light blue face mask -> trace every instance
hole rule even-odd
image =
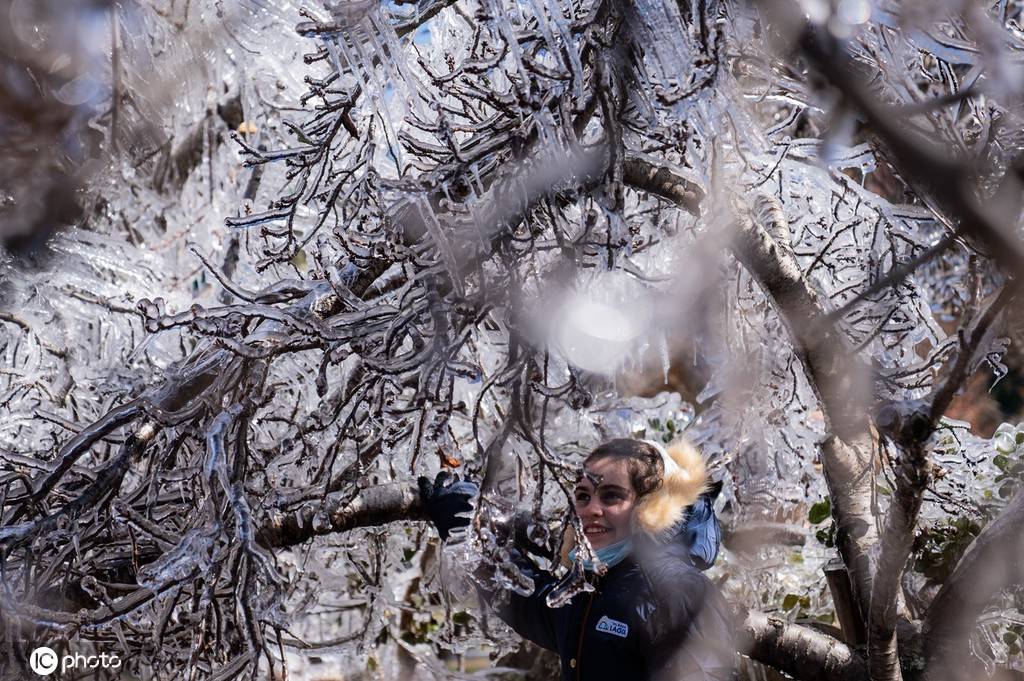
[[[633,544],[631,539],[626,539],[602,548],[596,551],[597,558],[610,568],[621,562],[624,558],[630,554],[633,548]],[[596,563],[586,559],[583,564],[585,570],[593,570]],[[569,554],[570,561],[576,561],[577,550],[574,547]]]

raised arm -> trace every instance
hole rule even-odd
[[[500,590],[487,586],[493,582],[488,574],[473,574],[474,580],[482,600],[492,606],[499,617],[521,636],[544,648],[558,650],[553,612],[546,604],[547,596],[557,583],[554,576],[538,567],[526,554],[526,543],[531,544],[525,531],[517,531],[523,524],[512,520],[513,546],[511,558],[521,573],[533,580],[534,588],[531,594],[523,595],[511,590]],[[447,541],[452,530],[469,525],[479,489],[476,484],[468,481],[460,481],[457,476],[442,470],[432,483],[427,477],[419,477],[418,482],[422,503],[428,517],[438,531],[442,541]]]

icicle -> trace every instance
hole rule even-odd
[[[581,561],[577,561],[563,579],[556,584],[547,595],[545,601],[548,608],[557,608],[562,607],[571,601],[577,594],[590,592],[594,591],[594,586],[587,581],[584,568]]]
[[[664,331],[659,335],[658,344],[659,358],[660,358],[663,377],[663,384],[669,385],[669,376],[671,365],[667,335]]]
[[[678,86],[676,79],[682,74],[690,73],[693,69],[693,58],[689,48],[689,36],[680,30],[686,27],[674,2],[670,4],[662,0],[637,0],[635,15],[641,24],[641,30],[647,37],[643,42],[644,48],[650,50],[653,55],[651,62],[656,68],[657,78],[664,87],[673,89]]]
[[[572,37],[569,23],[562,15],[561,7],[551,3],[546,3],[550,9],[552,18],[556,26],[563,45],[568,55],[573,78],[573,92],[578,104],[583,101],[584,94],[583,90],[584,78],[584,73],[577,46]]]
[[[463,284],[458,261],[448,236],[436,217],[430,205],[420,195],[412,198],[412,209],[417,211],[441,254],[442,260],[452,277],[452,283],[460,296],[463,292]]]
[[[519,88],[525,90],[531,78],[522,62],[522,55],[520,46],[515,34],[515,28],[510,21],[509,14],[505,9],[497,4],[496,0],[487,0],[486,4],[492,25],[496,25],[497,31],[505,42],[508,50],[511,55],[520,79],[518,84]]]
[[[401,156],[401,145],[393,123],[387,96],[387,85],[381,81],[374,63],[373,55],[368,55],[363,48],[357,30],[337,36],[326,44],[336,63],[344,62],[349,70],[356,74],[364,84],[368,97],[373,105],[372,110],[378,113],[383,125],[389,154],[391,154],[397,173],[405,166]]]
[[[424,99],[429,103],[437,102],[433,89],[425,86],[410,69],[405,58],[405,51],[401,46],[393,28],[382,20],[379,12],[372,12],[369,18],[374,30],[371,34],[378,52],[387,57],[387,68],[393,68],[393,82],[402,86],[403,93],[399,96],[412,108],[420,120],[430,120],[429,107],[424,105]]]

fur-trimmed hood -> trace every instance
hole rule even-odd
[[[655,538],[663,537],[674,532],[684,520],[685,510],[698,499],[700,495],[708,489],[709,483],[706,464],[700,452],[687,440],[680,439],[665,448],[653,441],[647,441],[658,449],[662,454],[665,465],[665,473],[661,487],[641,499],[633,519],[638,529]]]

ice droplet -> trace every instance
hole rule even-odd
[[[1014,452],[1017,446],[1013,434],[1005,431],[997,433],[993,440],[995,449],[1001,453],[1005,454]]]

